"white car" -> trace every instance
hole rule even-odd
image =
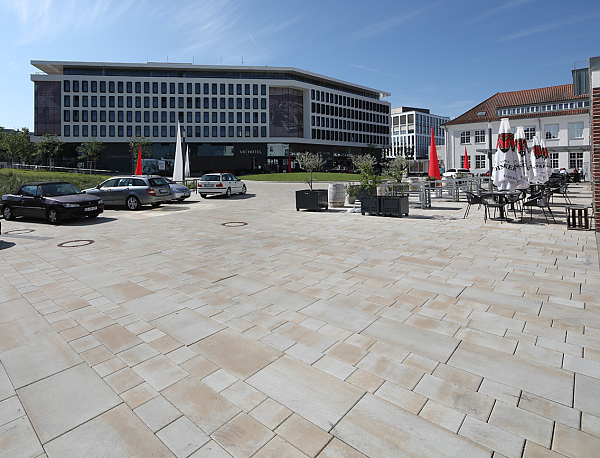
[[[463,168],[453,169],[455,168],[450,168],[442,174],[443,177],[452,178],[456,178],[457,173],[458,174],[462,174],[464,178],[465,176],[469,178],[475,176],[468,170],[470,169]]]
[[[197,188],[202,198],[206,198],[209,195],[225,195],[228,197],[234,194],[245,194],[247,190],[246,185],[241,180],[230,173],[212,173],[203,175],[198,182]]]

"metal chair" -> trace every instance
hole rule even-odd
[[[521,222],[523,217],[523,212],[528,206],[530,210],[530,222],[533,218],[533,207],[536,207],[542,209],[544,216],[548,225],[549,223],[545,210],[547,209],[553,220],[555,224],[556,222],[549,204],[551,193],[549,190],[544,190],[535,194],[531,197],[523,202],[523,208],[521,218]]]
[[[469,213],[470,209],[472,205],[478,205],[478,208],[480,208],[482,204],[482,198],[479,196],[469,191],[465,191],[465,196],[466,194],[468,204],[465,213],[463,217],[463,219],[467,217]]]
[[[487,222],[490,213],[490,208],[494,208],[494,218],[495,216],[495,211],[503,208],[504,204],[499,202],[495,200],[493,195],[485,195],[485,194],[481,196],[481,202],[484,207],[484,222]],[[503,220],[501,217],[500,222],[501,220],[501,224]]]

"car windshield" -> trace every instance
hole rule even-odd
[[[50,197],[69,195],[75,194],[79,194],[80,192],[76,187],[69,183],[52,183],[50,184],[46,184],[42,186],[45,194]]]
[[[205,175],[201,177],[200,181],[220,181],[220,176],[218,175]]]
[[[150,185],[153,186],[160,186],[167,185],[169,184],[166,179],[162,178],[150,178],[149,181]]]

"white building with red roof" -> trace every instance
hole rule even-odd
[[[486,152],[490,147],[494,150],[501,118],[508,118],[513,132],[519,126],[523,126],[529,147],[535,135],[545,140],[549,153],[551,167],[557,170],[564,167],[570,171],[576,168],[589,177],[590,169],[590,128],[588,87],[571,84],[518,91],[497,93],[458,117],[444,124],[446,139],[446,149],[445,160],[446,168],[456,168],[463,167],[466,148],[471,171],[476,174],[485,174],[489,169],[488,156]],[[578,71],[574,71],[574,79]]]

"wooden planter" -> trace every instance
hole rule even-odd
[[[298,212],[301,209],[318,211],[323,209],[328,210],[328,189],[316,189],[312,190],[308,189],[309,190],[302,190],[296,191],[296,208]]]

